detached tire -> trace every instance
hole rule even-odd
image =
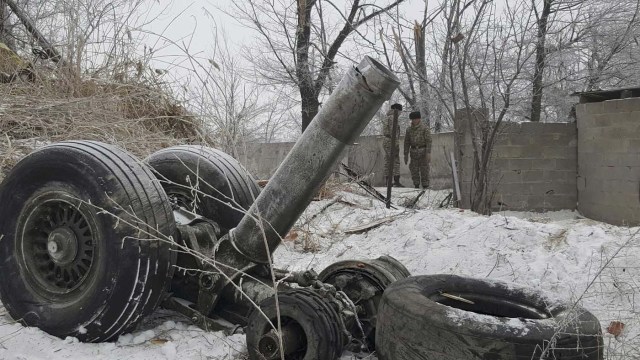
[[[344,347],[344,342],[338,326],[340,318],[332,306],[317,294],[307,289],[293,289],[279,292],[278,299],[283,336],[284,347],[289,349],[284,357],[285,360],[333,360],[339,358]],[[260,304],[261,311],[253,310],[249,318],[246,331],[247,346],[250,360],[279,359],[277,336],[269,336],[273,328],[262,313],[264,313],[273,325],[277,327],[277,310],[275,297],[270,297]]]
[[[449,275],[435,275],[413,277],[398,281],[387,288],[380,303],[376,341],[378,357],[383,360],[481,360],[523,359],[592,360],[603,358],[602,336],[599,321],[589,312],[579,307],[549,299],[528,289],[516,288],[504,283]]]
[[[0,235],[4,236],[0,242],[0,297],[10,315],[27,326],[35,326],[57,337],[75,336],[82,341],[95,342],[111,340],[130,330],[146,315],[152,312],[161,300],[170,283],[170,272],[172,265],[170,236],[174,235],[175,226],[168,199],[150,171],[131,155],[114,146],[90,141],[70,141],[47,146],[28,155],[13,168],[0,187]]]
[[[238,161],[222,151],[202,146],[190,145],[184,145],[163,149],[149,156],[146,161],[154,170],[164,189],[172,201],[188,210],[215,221],[222,227],[224,232],[236,226],[244,215],[244,211],[249,209],[261,190],[251,175],[240,165]]]

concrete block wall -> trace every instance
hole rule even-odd
[[[239,149],[237,158],[256,179],[267,179],[274,174],[280,164],[292,148],[295,142],[282,142],[280,143],[247,143],[243,148]]]
[[[593,103],[580,104],[576,106],[578,133],[578,209],[581,213],[590,218],[618,225],[640,225],[640,98],[630,98]]]
[[[491,160],[489,180],[489,191],[495,194],[491,205],[494,210],[546,211],[576,208],[577,200],[577,133],[575,123],[504,123],[495,144]],[[473,148],[465,114],[459,114],[456,129],[458,135],[459,151],[458,156],[462,198],[461,206],[469,209],[472,192],[473,158]]]
[[[368,176],[370,183],[376,186],[384,186],[384,159],[383,136],[363,136],[358,139],[356,143],[348,148],[343,161],[349,166],[363,176]],[[283,143],[247,144],[238,150],[238,159],[257,179],[268,179],[276,170],[293,146],[294,142],[282,142]],[[453,150],[453,133],[442,133],[432,135],[431,186],[435,189],[452,188],[451,171],[445,156]],[[402,160],[404,138],[400,137],[401,183],[408,187],[412,184],[409,168]]]

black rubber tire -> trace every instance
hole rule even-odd
[[[189,210],[215,221],[223,228],[223,232],[236,226],[244,215],[244,210],[248,210],[260,192],[260,188],[249,172],[242,167],[239,162],[224,152],[203,146],[191,145],[183,145],[163,149],[149,156],[146,161],[154,170],[165,190],[171,198],[175,193],[186,192],[184,196],[188,198]],[[198,190],[200,195],[195,197],[195,203],[192,193],[189,189],[196,180],[199,185]]]
[[[363,332],[369,349],[375,349],[375,332],[379,302],[386,288],[395,281],[409,277],[410,273],[398,260],[390,256],[384,255],[376,259],[366,260],[346,260],[333,263],[321,272],[317,277],[321,282],[333,285],[337,290],[342,291],[353,301],[358,310],[358,317],[360,322],[354,329],[349,329],[354,337],[361,338]]]
[[[0,296],[10,316],[28,326],[35,326],[57,337],[75,336],[82,341],[95,342],[111,340],[130,330],[146,315],[154,310],[168,289],[172,264],[170,236],[174,235],[175,225],[169,201],[150,170],[131,155],[114,146],[90,141],[68,141],[47,146],[28,155],[11,170],[0,187],[0,232],[4,237],[0,243]],[[75,253],[68,252],[70,262],[78,265],[83,258],[85,274],[79,266],[64,273],[49,249],[51,234],[62,228],[75,240]],[[67,282],[66,286],[60,285],[60,278]]]
[[[334,308],[319,295],[308,289],[293,289],[279,292],[278,298],[281,319],[292,319],[299,324],[306,338],[306,352],[289,356],[285,356],[285,360],[333,360],[339,358],[345,345],[338,326],[340,319]],[[254,309],[249,317],[246,333],[247,346],[250,360],[262,360],[265,358],[259,353],[258,346],[260,338],[272,328],[260,311]],[[262,311],[277,327],[277,314],[275,297],[270,297],[259,304]]]
[[[550,299],[526,288],[518,288],[504,283],[449,275],[434,275],[413,277],[398,281],[387,288],[380,303],[376,339],[378,357],[382,360],[481,360],[523,359],[594,360],[603,358],[602,336],[599,321],[590,313],[582,308]],[[441,295],[445,293],[473,301],[473,305]]]

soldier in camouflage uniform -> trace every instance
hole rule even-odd
[[[393,157],[393,178],[394,182],[393,185],[397,187],[403,187],[399,181],[400,175],[399,141],[400,133],[399,125],[396,126],[396,141],[392,156],[391,152],[392,134],[392,127],[395,110],[402,111],[402,106],[396,103],[392,105],[390,110],[386,113],[386,120],[383,129],[384,141],[383,139],[384,157],[384,163],[385,185],[387,184],[388,167],[391,160]]]
[[[406,165],[410,154],[411,160],[409,166],[413,182],[415,188],[428,188],[430,184],[429,179],[430,160],[431,148],[431,137],[429,128],[421,123],[421,119],[420,112],[410,112],[411,126],[406,131],[404,145],[404,161]]]

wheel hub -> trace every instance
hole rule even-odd
[[[73,231],[67,227],[61,227],[52,231],[48,236],[47,249],[49,255],[56,264],[63,265],[68,265],[77,257],[78,243],[77,237]]]
[[[88,277],[94,262],[96,243],[91,225],[93,221],[81,207],[60,199],[63,195],[52,193],[43,196],[35,201],[27,216],[21,222],[21,252],[22,264],[30,274],[29,278],[36,289],[45,296],[67,294],[78,288]]]

